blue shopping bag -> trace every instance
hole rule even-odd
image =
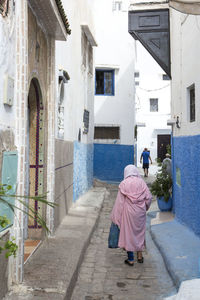
[[[109,235],[108,240],[108,248],[118,248],[119,233],[120,233],[119,227],[116,224],[112,223],[111,223]]]

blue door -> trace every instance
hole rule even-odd
[[[13,186],[11,187],[13,188],[9,190],[8,194],[13,195],[16,193],[17,172],[18,157],[17,152],[18,151],[10,151],[8,152],[3,152],[2,174],[2,184],[9,185]],[[3,216],[5,215],[9,220],[10,222],[9,226],[13,225],[13,212],[11,208],[8,205],[4,204],[0,201],[0,215]],[[4,197],[5,201],[6,200],[10,203],[14,204],[15,200],[12,198]],[[5,228],[0,227],[0,231],[5,230]]]

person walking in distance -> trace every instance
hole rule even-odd
[[[148,177],[149,161],[150,159],[152,165],[152,160],[150,156],[150,150],[149,152],[147,148],[144,148],[144,149],[141,155],[140,159],[140,163],[142,163],[142,159],[143,161],[144,177]]]

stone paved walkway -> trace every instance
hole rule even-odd
[[[162,299],[167,296],[177,293],[170,278],[166,270],[162,259],[148,232],[148,225],[147,228],[147,236],[146,234],[147,249],[144,255],[144,264],[135,263],[134,267],[130,267],[124,264],[124,260],[126,259],[126,252],[121,249],[108,249],[107,244],[108,235],[110,224],[110,213],[117,194],[117,186],[111,186],[107,185],[107,191],[98,226],[94,233],[90,244],[88,248],[82,265],[80,271],[77,283],[72,296],[72,300],[155,300]]]

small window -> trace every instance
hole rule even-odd
[[[139,78],[139,72],[135,72],[134,75],[135,78]]]
[[[96,70],[96,95],[114,95],[114,70]]]
[[[113,1],[113,11],[121,11],[122,9],[122,1]]]
[[[139,86],[139,81],[135,81],[135,86]]]
[[[158,112],[158,99],[156,98],[150,98],[150,112]]]
[[[167,74],[163,74],[162,77],[162,79],[166,81],[166,80],[170,80],[170,78]]]
[[[89,111],[85,109],[84,108],[83,120],[84,128],[83,133],[86,134],[88,133],[89,129]]]
[[[120,137],[120,128],[116,126],[111,126],[113,127],[109,126],[111,127],[95,127],[94,135],[94,139],[119,139]]]
[[[190,118],[190,122],[194,122],[195,120],[195,87],[194,85],[190,87],[189,90],[189,104]]]

